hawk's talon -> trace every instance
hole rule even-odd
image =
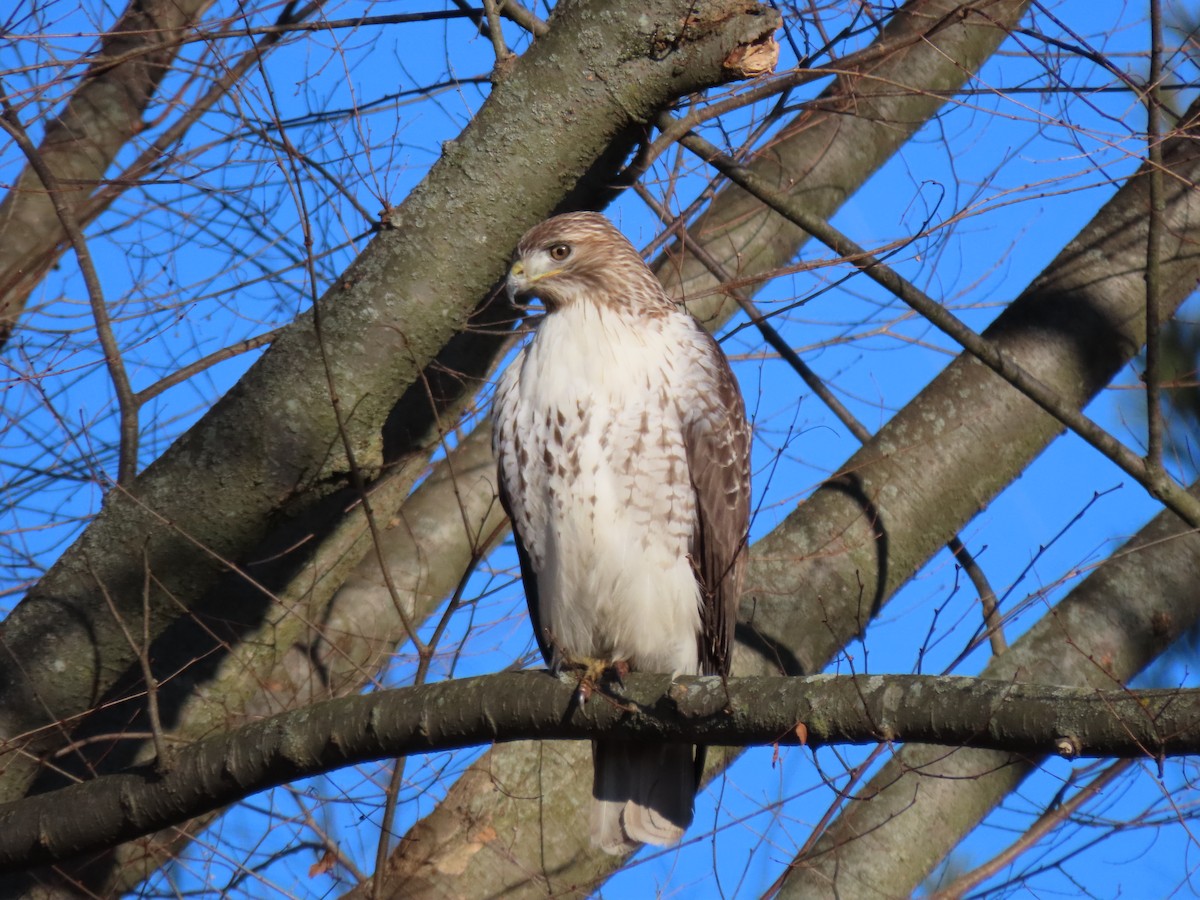
[[[624,678],[632,670],[627,659],[611,660],[584,656],[574,657],[564,655],[560,661],[562,670],[575,670],[580,673],[575,695],[575,701],[582,705],[591,697],[592,693],[606,681],[614,681],[618,687],[624,688]]]
[[[590,698],[593,690],[593,685],[589,682],[585,680],[581,680],[577,686],[573,699],[574,703],[578,706],[582,706],[586,704]]]

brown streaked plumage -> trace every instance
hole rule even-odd
[[[512,521],[531,616],[539,646],[552,669],[580,658],[627,662],[632,670],[687,674],[728,674],[745,556],[749,511],[749,431],[736,381],[717,343],[664,291],[632,245],[599,213],[574,213],[555,217],[530,230],[519,244],[507,284],[511,294],[539,296],[548,310],[534,337],[500,379],[495,402],[494,443],[499,465],[501,499]],[[688,745],[596,741],[591,842],[614,854],[647,843],[676,842],[689,824],[704,753]]]

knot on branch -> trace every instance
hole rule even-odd
[[[1062,758],[1070,760],[1079,757],[1082,753],[1083,748],[1081,742],[1077,736],[1071,735],[1059,736],[1055,741],[1055,750]]]
[[[780,48],[772,33],[755,41],[737,46],[727,56],[723,62],[723,67],[732,79],[752,79],[774,71],[779,58]]]

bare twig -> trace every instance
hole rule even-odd
[[[1200,502],[1163,471],[1151,469],[1143,459],[1082,413],[1064,401],[1060,395],[1018,363],[1011,355],[964,324],[946,308],[933,300],[873,255],[790,197],[780,193],[760,175],[736,162],[698,134],[690,133],[681,139],[680,143],[769,207],[804,230],[903,301],[1054,418],[1070,429],[1132,477],[1150,493],[1190,525],[1200,528]],[[671,117],[664,114],[662,128],[670,127]]]
[[[145,567],[145,575],[143,587],[143,617],[142,642],[137,641],[125,622],[106,585],[89,565],[89,570],[110,612],[138,661],[145,684],[148,717],[151,727],[151,735],[155,751],[155,768],[165,774],[169,765],[157,702],[157,684],[149,659],[149,603],[151,572],[148,557],[143,547],[143,559]]]
[[[323,4],[325,0],[317,0],[299,9],[285,6],[284,12],[274,24],[254,26],[247,25],[216,30],[204,30],[196,29],[172,38],[144,44],[125,52],[108,55],[98,54],[88,59],[89,65],[109,68],[152,53],[196,43],[212,44],[217,41],[269,35],[274,40],[289,34],[349,30],[366,27],[396,25],[465,18],[476,19],[482,14],[482,10],[466,6],[457,10],[433,10],[415,13],[404,13],[311,21],[303,21]],[[15,74],[62,64],[57,59],[47,63],[13,68],[8,71]]]
[[[1150,0],[1151,46],[1149,80],[1144,97],[1147,113],[1147,128],[1148,186],[1150,201],[1147,232],[1147,259],[1145,273],[1146,294],[1145,315],[1146,330],[1145,373],[1147,432],[1146,464],[1150,469],[1162,471],[1163,423],[1161,403],[1160,316],[1159,300],[1160,264],[1164,208],[1162,169],[1161,100],[1158,88],[1162,78],[1162,28],[1160,0]]]
[[[488,33],[493,45],[497,65],[504,65],[513,55],[506,45],[500,23],[500,17],[497,7],[497,0],[483,0],[488,24]]]
[[[133,648],[137,654],[145,683],[148,719],[150,724],[156,756],[156,766],[160,772],[165,771],[170,763],[166,748],[158,701],[158,682],[150,662],[151,635],[150,630],[150,604],[152,572],[148,550],[143,545],[142,553],[144,566],[142,636],[140,648]],[[118,614],[114,606],[113,613]]]
[[[359,883],[366,881],[368,877],[356,866],[352,857],[342,851],[337,841],[329,834],[328,830],[320,825],[316,820],[307,804],[304,792],[289,786],[288,792],[299,809],[306,825],[317,836],[324,847],[326,855],[332,857]]]
[[[1087,802],[1133,765],[1133,760],[1125,759],[1116,761],[1105,768],[1103,772],[1082,788],[1066,801],[1045,811],[1029,829],[1016,841],[1003,851],[984,864],[963,875],[947,886],[930,895],[930,900],[956,900],[1011,864],[1023,853],[1036,845],[1039,841],[1072,816]]]
[[[993,654],[998,656],[1006,651],[1008,646],[1002,627],[1003,621],[999,613],[996,595],[981,568],[957,535],[948,541],[948,546],[955,559],[965,572],[975,588],[981,604],[984,620]]]
[[[283,329],[277,328],[220,349],[192,362],[136,393],[136,399],[139,405],[143,404],[173,387],[187,380],[202,371],[221,362],[271,343]]]
[[[531,33],[536,37],[540,37],[548,32],[549,26],[535,14],[516,0],[500,0],[500,13],[504,16]]]
[[[130,487],[137,471],[139,432],[138,417],[139,403],[132,389],[112,327],[99,278],[86,241],[72,207],[62,195],[63,189],[25,130],[2,87],[0,85],[0,126],[16,143],[41,181],[55,209],[58,219],[74,250],[87,291],[99,341],[118,402],[120,440],[117,483],[125,487]]]

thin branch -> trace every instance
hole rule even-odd
[[[211,44],[216,41],[258,36],[270,36],[275,40],[288,34],[319,32],[466,18],[474,19],[481,15],[483,10],[466,7],[456,10],[441,10],[313,21],[302,21],[323,4],[324,0],[319,0],[299,10],[286,8],[276,23],[269,25],[237,27],[219,30],[194,30],[179,37],[141,45],[132,50],[107,56],[97,55],[88,59],[89,66],[111,68],[142,56],[195,43]],[[37,69],[43,66],[27,66],[9,70],[14,74]],[[59,66],[60,62],[56,60],[48,65]]]
[[[407,756],[399,756],[394,759],[387,787],[384,794],[384,806],[379,827],[379,834],[376,844],[375,865],[370,879],[374,896],[384,896],[384,890],[388,872],[387,863],[391,850],[392,826],[406,768]]]
[[[861,443],[866,443],[873,437],[870,433],[783,338],[749,296],[732,286],[733,276],[682,226],[677,230],[683,247],[704,265],[707,270],[723,284],[723,291],[739,305],[767,343],[788,363],[804,382]],[[640,182],[634,186],[639,196],[665,224],[671,224],[673,218]]]
[[[204,370],[223,361],[266,345],[270,343],[282,332],[284,328],[276,328],[215,351],[198,360],[192,362],[138,392],[135,397],[139,405],[143,404],[173,387],[187,380]]]
[[[304,792],[291,787],[288,792],[300,810],[306,826],[318,837],[325,849],[325,858],[332,858],[348,872],[359,883],[366,881],[368,876],[359,870],[351,856],[342,851],[338,841],[323,827],[317,822],[308,806]]]
[[[497,0],[483,0],[488,24],[488,33],[493,45],[496,64],[502,66],[514,55],[508,48],[505,42],[500,23],[500,16],[497,7]]]
[[[1026,852],[1077,812],[1085,803],[1092,799],[1120,775],[1129,769],[1134,763],[1130,758],[1112,763],[1098,776],[1078,791],[1065,802],[1054,806],[1042,814],[1032,826],[1014,843],[986,863],[963,875],[947,886],[930,895],[928,900],[954,900],[961,897],[1015,861],[1022,853]]]
[[[500,13],[504,16],[531,33],[536,37],[542,36],[548,32],[549,26],[533,12],[515,0],[500,0]]]
[[[1146,465],[1153,471],[1162,471],[1163,420],[1160,395],[1162,374],[1160,357],[1161,333],[1159,297],[1160,264],[1165,206],[1163,192],[1161,130],[1161,100],[1158,88],[1162,78],[1162,28],[1160,0],[1150,0],[1151,49],[1149,79],[1144,98],[1147,111],[1147,131],[1148,185],[1150,201],[1147,234],[1147,259],[1145,273],[1146,296],[1145,313],[1146,330],[1145,373],[1147,432]]]
[[[165,772],[168,762],[157,702],[157,681],[153,674],[149,658],[149,604],[151,572],[147,555],[143,548],[143,558],[145,566],[145,576],[143,588],[143,615],[142,642],[135,640],[108,589],[89,564],[88,568],[109,610],[138,661],[146,686],[147,708],[155,754],[155,769],[161,773]]]
[[[366,223],[378,226],[378,215],[373,215],[344,183],[342,178],[335,173],[330,172],[325,166],[309,155],[304,153],[292,145],[291,150],[305,166],[318,174],[359,213]],[[249,127],[248,132],[271,144],[277,149],[281,149],[287,152],[288,148],[283,147],[277,139],[264,129]]]
[[[1008,646],[1003,630],[1003,620],[999,613],[996,595],[980,566],[957,535],[948,541],[948,546],[956,561],[967,575],[975,588],[982,607],[984,620],[993,654],[998,656],[1006,651]]]
[[[63,189],[26,132],[1,85],[0,88],[0,126],[16,143],[41,181],[55,209],[58,219],[74,250],[87,291],[99,341],[118,402],[120,439],[117,484],[129,488],[137,473],[139,431],[138,418],[139,404],[131,386],[120,349],[113,332],[100,281],[86,241],[72,207],[63,196]]]
[[[167,752],[158,699],[158,681],[153,671],[150,658],[150,650],[152,643],[150,634],[152,569],[148,549],[143,545],[142,555],[145,573],[142,592],[142,631],[140,648],[135,648],[145,684],[148,717],[153,737],[156,766],[160,772],[165,771],[171,762]],[[114,614],[120,614],[113,605]]]
[[[1060,395],[1018,363],[1010,354],[968,327],[942,305],[936,302],[874,256],[790,197],[780,193],[760,175],[736,162],[699,135],[691,133],[681,138],[680,143],[769,207],[807,232],[907,304],[1011,385],[1117,465],[1191,526],[1200,528],[1200,502],[1164,472],[1151,470],[1144,460],[1081,412],[1063,401]],[[671,118],[664,115],[663,128],[670,127]]]

